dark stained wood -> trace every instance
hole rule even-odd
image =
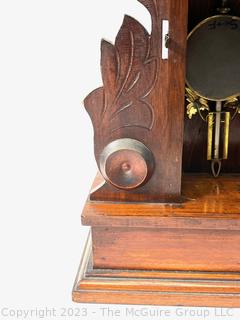
[[[234,308],[240,306],[240,283],[239,274],[231,273],[196,273],[192,272],[184,273],[178,271],[173,273],[145,271],[127,271],[101,270],[94,270],[91,266],[91,243],[89,242],[82,261],[81,267],[77,276],[73,291],[73,298],[74,302],[120,304],[141,304],[156,305],[194,306],[211,307],[229,307]]]
[[[140,201],[174,201],[180,196],[181,190],[182,157],[183,139],[184,96],[185,78],[185,58],[187,27],[187,14],[188,0],[139,0],[150,11],[152,19],[152,32],[150,36],[141,24],[132,18],[127,16],[125,18],[114,45],[103,40],[102,45],[102,65],[103,87],[96,90],[85,99],[85,106],[92,119],[95,133],[95,157],[99,165],[101,151],[111,142],[123,138],[137,139],[153,152],[155,163],[155,169],[151,179],[142,186],[128,191],[120,190],[108,183],[91,194],[91,200]],[[163,19],[168,19],[170,23],[169,60],[163,60],[161,55],[162,45],[162,32],[161,27]]]

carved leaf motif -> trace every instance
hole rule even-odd
[[[93,124],[94,130],[97,130],[99,124],[101,120],[101,115],[103,111],[104,103],[104,99],[105,99],[104,95],[104,91],[103,87],[97,89],[92,92],[85,98],[84,103],[86,109],[90,117]]]
[[[143,26],[133,18],[126,16],[116,40],[115,47],[108,43],[104,43],[102,54],[102,71],[104,86],[105,97],[106,95],[104,110],[103,121],[109,121],[112,132],[124,127],[138,126],[150,130],[153,124],[153,113],[152,106],[144,100],[149,94],[153,88],[156,78],[157,63],[156,59],[150,59],[150,36]],[[121,118],[121,124],[117,129],[116,125],[120,121],[116,121],[116,117]],[[135,115],[137,111],[138,116]]]
[[[101,65],[103,84],[103,88],[100,88],[91,93],[85,100],[85,106],[92,120],[93,124],[95,130],[102,130],[101,136],[109,136],[110,133],[128,127],[137,127],[148,130],[152,129],[154,122],[154,113],[153,108],[148,98],[156,83],[158,63],[156,58],[151,57],[151,37],[143,26],[132,17],[125,16],[123,23],[117,37],[114,45],[104,40],[102,41],[101,50]],[[155,9],[155,1],[139,1],[144,4],[150,11]]]
[[[105,91],[105,101],[108,106],[110,104],[114,101],[110,100],[113,99],[113,95],[111,93],[116,91],[117,81],[117,75],[118,71],[117,66],[117,60],[116,51],[113,45],[110,43],[102,39],[101,50],[102,55],[101,60],[102,76],[104,88],[105,88],[104,93]],[[104,71],[106,70],[107,72]]]
[[[157,12],[157,4],[156,0],[137,0],[146,7],[151,14],[153,16],[155,15],[153,14]]]
[[[125,16],[122,26],[117,36],[115,46],[119,59],[118,72],[119,70],[118,77],[120,89],[123,87],[123,90],[128,88],[135,79],[134,79],[142,65],[148,58],[149,52],[149,34],[141,24],[133,18]]]

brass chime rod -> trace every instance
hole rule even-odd
[[[221,121],[222,101],[217,101],[216,104],[216,108],[215,127],[214,148],[214,158],[212,161],[212,170],[214,177],[218,177],[220,173],[221,169],[221,161],[219,156],[220,144],[221,123]]]

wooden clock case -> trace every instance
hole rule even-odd
[[[187,119],[185,109],[185,73],[187,36],[189,31],[203,19],[215,14],[219,2],[210,0],[139,0],[152,15],[152,31],[150,35],[142,25],[133,18],[126,15],[114,45],[103,40],[101,47],[102,56],[101,60],[103,87],[95,90],[85,99],[85,106],[93,122],[95,137],[95,155],[100,171],[95,180],[82,214],[82,223],[91,229],[73,291],[74,302],[168,305],[226,307],[240,307],[240,153],[240,123],[237,117],[232,124],[229,141],[230,157],[224,164],[222,176],[215,180],[209,173],[209,164],[206,160],[206,125],[196,118],[191,121]],[[240,1],[230,1],[231,7],[235,15],[240,15]],[[163,21],[169,21],[169,34],[163,39]],[[168,58],[162,58],[164,44],[168,50]]]

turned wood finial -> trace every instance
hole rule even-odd
[[[105,179],[117,188],[127,190],[136,188],[140,186],[148,180],[151,176],[153,172],[154,168],[154,161],[153,156],[151,152],[145,145],[138,141],[131,139],[125,138],[127,139],[122,139],[116,140],[106,146],[101,155],[100,160],[100,169]]]

